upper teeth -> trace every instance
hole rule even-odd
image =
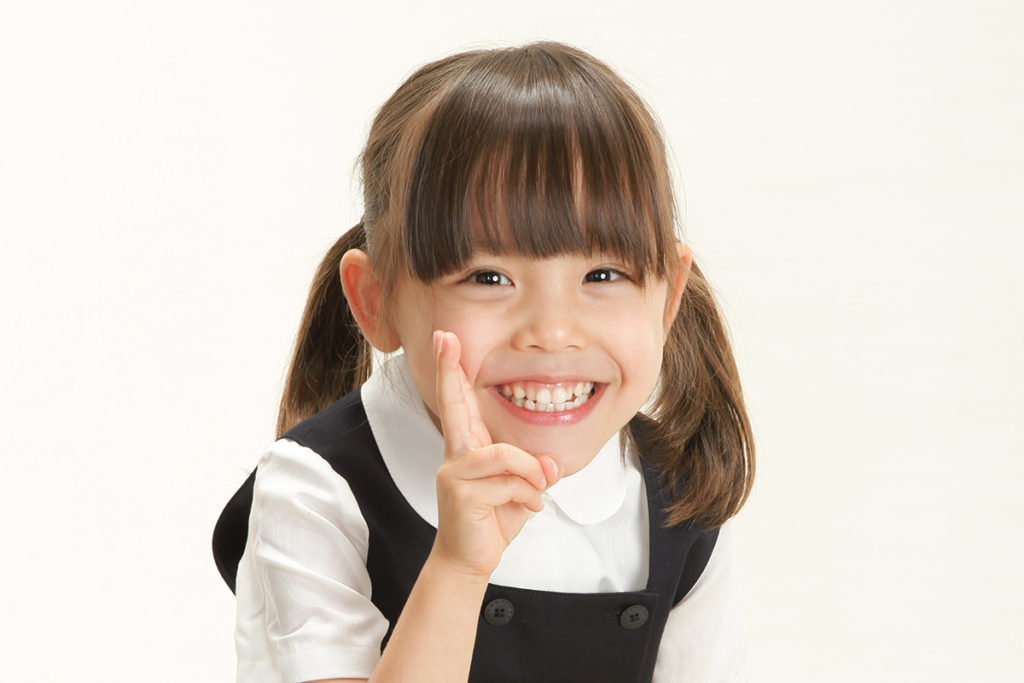
[[[574,385],[539,386],[531,384],[522,385],[518,384],[505,385],[501,386],[501,393],[511,402],[520,407],[541,412],[550,412],[561,411],[580,406],[589,398],[595,386],[592,382],[578,382]]]

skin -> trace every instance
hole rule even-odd
[[[653,391],[659,373],[664,342],[678,309],[692,259],[688,247],[678,244],[679,267],[669,280],[650,280],[641,288],[631,277],[627,267],[613,258],[572,255],[535,259],[512,255],[478,254],[458,272],[427,284],[408,277],[397,283],[391,301],[382,301],[380,284],[364,251],[346,252],[339,267],[343,286],[357,322],[374,347],[387,353],[403,347],[418,391],[445,440],[445,458],[437,476],[439,523],[435,543],[370,681],[454,681],[468,678],[479,610],[487,584],[504,550],[533,513],[543,508],[541,493],[559,479],[583,469],[605,443],[633,417]],[[531,382],[536,386],[573,385],[580,380],[595,383],[595,393],[581,407],[556,415],[540,415],[515,408],[501,394],[501,385]]]

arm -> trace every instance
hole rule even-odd
[[[550,456],[535,457],[508,444],[494,444],[480,417],[473,392],[459,364],[461,348],[454,334],[437,332],[435,336],[435,353],[438,367],[436,388],[442,429],[445,439],[445,459],[437,475],[439,524],[435,542],[404,607],[381,659],[369,679],[370,683],[400,681],[451,683],[468,679],[476,633],[479,610],[490,577],[507,546],[531,514],[543,508],[539,494],[558,479],[557,465]],[[340,683],[343,679],[332,679],[330,683]]]
[[[476,633],[477,617],[488,580],[462,574],[445,565],[436,552],[432,552],[422,570],[397,623],[391,639],[369,681],[454,681],[467,679]],[[354,683],[368,679],[323,679],[315,683]]]
[[[544,508],[539,494],[558,479],[557,465],[550,456],[535,457],[508,444],[494,444],[481,418],[473,392],[459,363],[461,347],[454,333],[434,332],[434,346],[437,369],[437,396],[442,430],[445,440],[445,458],[437,476],[439,524],[435,542],[370,682],[403,680],[446,683],[468,679],[481,603],[488,581],[508,544],[517,534],[531,514]]]
[[[389,626],[370,598],[371,587],[366,565],[369,532],[349,484],[317,453],[292,441],[277,441],[263,457],[257,470],[246,551],[238,570],[236,639],[239,681],[310,680],[340,675],[367,677],[380,658],[380,643]]]

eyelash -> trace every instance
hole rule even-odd
[[[510,279],[506,276],[495,271],[487,270],[482,270],[472,273],[467,279],[468,282],[486,286],[493,286],[505,284],[512,284]],[[502,278],[506,282],[500,282]]]
[[[620,279],[630,279],[627,274],[619,270],[608,267],[603,268],[598,268],[591,271],[584,277],[584,282],[600,283],[613,282]],[[606,274],[609,276],[596,279],[590,279],[597,274]]]
[[[488,270],[481,270],[471,274],[466,278],[466,282],[487,286],[512,285],[511,280],[505,275],[496,271]],[[583,281],[587,283],[607,283],[616,281],[620,279],[630,279],[627,274],[619,270],[610,267],[594,269],[586,274]]]

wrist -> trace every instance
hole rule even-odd
[[[478,572],[468,571],[451,562],[435,547],[428,556],[398,619],[391,637],[370,680],[393,681],[466,681],[469,674],[480,612],[489,577]]]
[[[469,589],[477,589],[482,593],[486,588],[490,580],[491,573],[473,569],[449,558],[435,544],[427,558],[421,573],[427,573],[441,581]]]

